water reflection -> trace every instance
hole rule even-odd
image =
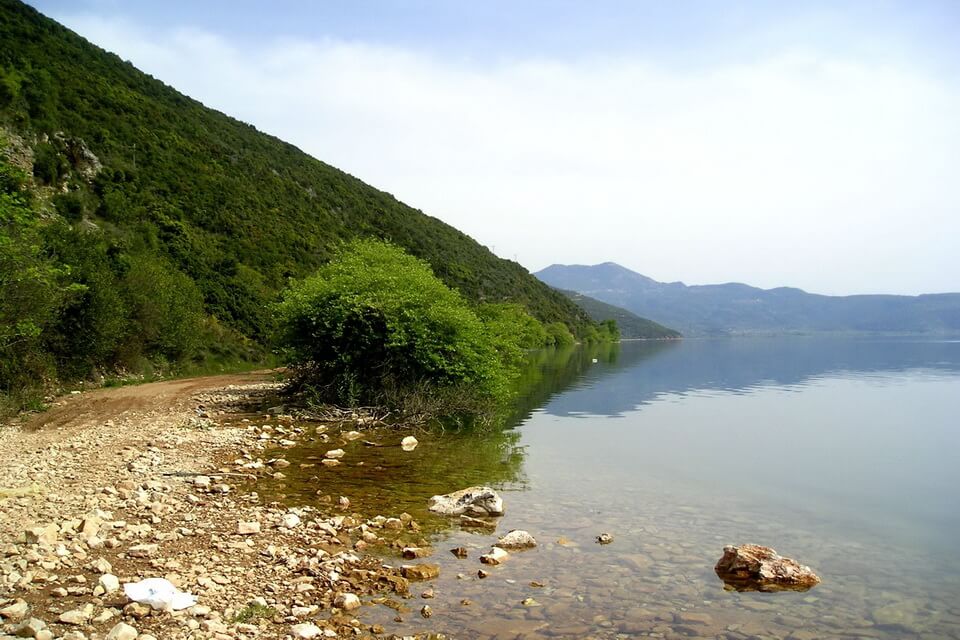
[[[547,413],[559,416],[593,415],[598,416],[619,416],[666,395],[708,394],[716,392],[743,393],[766,387],[777,387],[788,390],[837,373],[864,377],[920,369],[951,375],[960,373],[960,344],[952,341],[884,340],[799,337],[795,338],[692,340],[662,343],[622,343],[616,356],[579,370],[573,390],[545,406]],[[886,381],[890,376],[878,376],[877,380]]]

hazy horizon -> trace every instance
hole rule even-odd
[[[960,49],[954,37],[960,26],[960,6],[950,2],[813,2],[791,7],[759,2],[693,2],[680,6],[627,2],[458,5],[431,0],[311,4],[286,0],[266,6],[244,1],[125,3],[114,0],[32,0],[32,6],[202,103],[256,126],[462,230],[503,257],[516,260],[534,273],[551,264],[615,263],[660,281],[705,284],[740,282],[764,288],[787,286],[830,295],[861,293],[915,294],[960,291],[960,179]]]

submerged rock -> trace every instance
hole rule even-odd
[[[502,498],[491,488],[483,486],[475,486],[444,495],[436,495],[430,498],[429,505],[429,510],[442,515],[455,516],[463,515],[476,516],[499,516],[504,514]]]
[[[440,565],[421,563],[423,564],[404,565],[400,568],[403,577],[409,580],[413,580],[417,581],[434,579],[440,575]]]
[[[492,547],[488,553],[480,556],[480,562],[484,564],[493,565],[499,565],[506,561],[509,557],[508,552],[500,547]]]
[[[413,436],[405,436],[401,441],[401,448],[405,451],[411,451],[415,449],[418,444],[418,440]]]
[[[724,554],[715,567],[715,571],[725,584],[725,588],[740,591],[778,591],[785,590],[804,591],[820,583],[820,579],[808,566],[802,565],[791,559],[780,556],[772,548],[751,544],[737,546],[729,545],[724,548]]]
[[[608,533],[602,533],[596,537],[596,542],[602,545],[610,544],[614,541],[614,537]]]
[[[520,549],[528,549],[538,546],[534,537],[526,531],[522,530],[512,530],[505,535],[502,536],[494,546],[509,550]]]

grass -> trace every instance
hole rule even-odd
[[[236,613],[230,623],[249,623],[258,619],[265,618],[273,618],[278,612],[274,608],[257,603],[251,603]]]

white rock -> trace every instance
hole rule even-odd
[[[499,565],[506,561],[510,557],[507,551],[500,547],[492,547],[489,553],[480,556],[481,563],[491,565]]]
[[[157,544],[140,544],[129,548],[127,553],[130,557],[137,558],[147,558],[156,554],[159,548]]]
[[[505,535],[502,536],[494,546],[506,549],[528,549],[538,546],[534,537],[526,531],[522,530],[512,530]]]
[[[301,520],[299,516],[293,513],[288,513],[284,515],[282,521],[282,525],[284,528],[291,529],[295,528],[301,524]]]
[[[418,444],[418,440],[413,436],[405,436],[401,441],[401,448],[405,451],[411,451],[415,449]]]
[[[239,521],[237,527],[237,533],[241,535],[247,535],[258,534],[261,530],[259,522],[251,522]]]
[[[495,516],[504,515],[502,498],[491,488],[483,486],[475,486],[448,494],[442,495],[436,495],[430,498],[429,505],[429,510],[442,515],[457,516],[462,514],[475,515],[486,515]]]
[[[106,636],[104,640],[136,640],[138,633],[137,629],[125,623],[121,622],[114,626]]]
[[[309,639],[318,637],[322,635],[322,630],[314,624],[306,623],[294,625],[291,629],[292,635],[296,638]]]
[[[98,583],[104,590],[107,594],[117,591],[120,587],[120,583],[118,578],[111,574],[105,574],[100,576]]]
[[[88,604],[82,608],[75,609],[64,612],[58,618],[59,621],[66,624],[79,625],[86,624],[92,616],[94,608],[92,604]]]
[[[325,453],[325,458],[330,459],[337,459],[342,458],[345,454],[344,449],[336,449],[330,450]]]
[[[351,593],[339,593],[334,600],[334,606],[343,610],[348,611],[353,610],[361,606],[361,602],[357,596]]]
[[[0,610],[0,617],[16,622],[22,620],[27,614],[29,610],[29,606],[25,600],[21,599],[17,599],[14,603]]]

